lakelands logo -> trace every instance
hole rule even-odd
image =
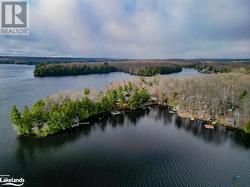
[[[1,21],[0,25],[1,27],[0,34],[5,35],[28,35],[29,33],[29,1],[27,0],[0,0],[1,5],[0,9],[1,11],[0,16],[1,14]]]
[[[0,175],[0,185],[7,186],[23,186],[25,182],[26,181],[22,178],[14,178],[9,176],[11,175]]]

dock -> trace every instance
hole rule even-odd
[[[122,113],[118,111],[112,111],[111,113],[114,117],[114,115],[118,115]]]
[[[176,112],[177,111],[169,110],[170,115],[171,114],[175,114]]]
[[[214,129],[214,126],[212,125],[205,125],[205,128],[208,129]]]

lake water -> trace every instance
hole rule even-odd
[[[0,175],[9,175],[13,177],[23,177],[26,181],[25,186],[152,186],[250,186],[250,137],[240,132],[229,130],[223,127],[218,127],[214,130],[204,129],[200,122],[191,122],[187,119],[182,119],[170,113],[165,109],[153,109],[146,111],[131,112],[106,119],[67,133],[60,134],[42,139],[28,138],[17,138],[15,132],[8,119],[9,108],[14,104],[21,108],[24,104],[31,104],[38,99],[62,90],[80,90],[87,87],[102,90],[106,84],[114,80],[129,79],[133,77],[124,73],[115,73],[104,75],[93,75],[69,77],[33,78],[33,72],[34,66],[18,65],[0,65]],[[182,73],[170,75],[173,77],[186,76],[201,76],[196,70],[184,69]]]

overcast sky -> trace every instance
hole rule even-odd
[[[31,0],[30,27],[32,33],[28,36],[0,36],[0,55],[45,56],[102,57],[131,58],[250,58],[250,0]]]

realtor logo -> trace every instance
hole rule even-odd
[[[27,3],[25,2],[2,2],[2,28],[17,27],[26,27],[27,25]]]
[[[1,34],[4,35],[25,35],[29,34],[29,27],[28,29],[29,23],[28,25],[29,17],[29,10],[28,1],[26,0],[19,0],[21,1],[15,0],[17,1],[11,0],[1,0]]]
[[[25,180],[24,178],[16,178],[12,177],[9,175],[0,175],[0,185],[3,186],[24,186]]]

